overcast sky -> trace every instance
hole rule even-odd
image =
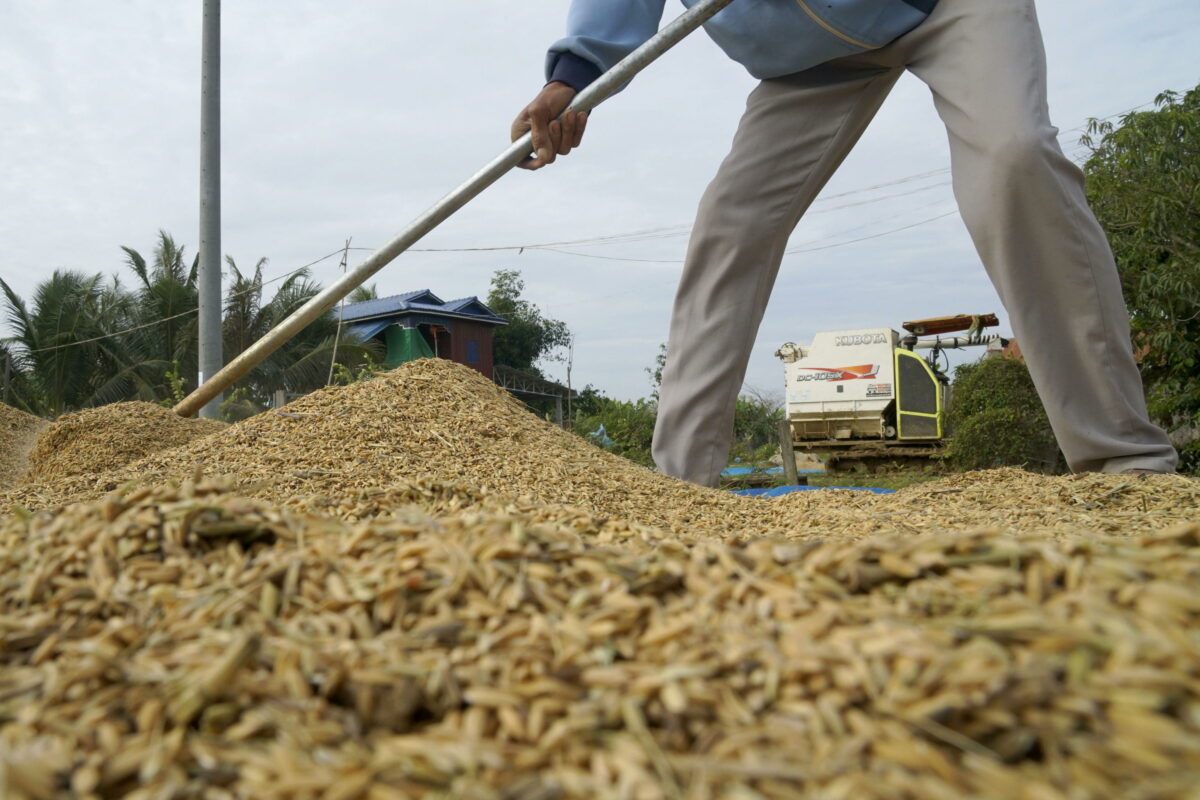
[[[562,33],[566,0],[369,0],[342,2],[242,0],[223,4],[223,250],[245,266],[269,257],[268,278],[338,250],[349,237],[355,246],[376,248],[504,148],[511,119],[541,86],[544,49]],[[646,372],[667,332],[670,306],[691,218],[700,194],[726,150],[753,80],[699,33],[663,58],[593,117],[584,149],[542,172],[511,174],[429,236],[421,247],[469,248],[529,245],[656,231],[634,240],[512,251],[405,254],[376,277],[381,295],[426,288],[445,298],[486,294],[491,273],[503,267],[522,271],[529,299],[568,324],[577,337],[573,384],[593,384],[614,396],[631,399],[649,393]],[[6,0],[0,7],[0,273],[24,297],[55,268],[109,273],[123,270],[120,244],[150,253],[162,228],[194,252],[197,243],[201,2]],[[751,360],[747,384],[773,391],[782,384],[782,368],[771,354],[784,341],[808,342],[815,331],[898,325],[904,319],[960,313],[1003,312],[963,229],[950,192],[945,135],[924,85],[907,75],[791,241],[798,252],[787,256]],[[1051,112],[1068,153],[1079,153],[1079,129],[1089,117],[1112,115],[1149,102],[1162,89],[1185,90],[1200,80],[1200,3],[1192,0],[1046,0],[1038,7],[1048,51]],[[313,270],[327,284],[338,270],[335,256]]]

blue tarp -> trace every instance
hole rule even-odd
[[[598,429],[587,435],[597,444],[602,447],[611,447],[615,445],[615,441],[610,438],[607,434],[603,423],[601,423]]]
[[[777,497],[796,492],[835,489],[870,492],[876,494],[891,494],[896,490],[864,487],[829,487],[807,486],[785,486],[768,489],[750,489],[733,491],[732,494],[751,497]]]
[[[781,475],[785,473],[783,467],[774,467],[766,469],[757,469],[750,467],[728,467],[719,474],[723,477],[741,477],[753,475]],[[797,474],[824,474],[825,470],[799,470]]]
[[[725,469],[720,473],[722,477],[726,477],[743,476],[759,474],[766,475],[778,475],[783,474],[783,467],[776,467],[765,469],[758,469],[751,467],[730,467]]]

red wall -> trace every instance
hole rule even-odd
[[[452,328],[450,354],[441,354],[453,361],[469,366],[479,371],[489,379],[493,377],[493,352],[492,337],[495,326],[459,320],[454,320]],[[469,344],[473,339],[477,345],[478,360],[472,363],[468,360]]]

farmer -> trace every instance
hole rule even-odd
[[[1131,349],[1128,318],[1111,249],[1085,200],[1082,172],[1062,154],[1048,116],[1044,51],[1033,0],[736,0],[705,26],[718,45],[761,81],[750,96],[730,151],[700,202],[673,311],[652,454],[661,471],[684,480],[715,487],[731,445],[736,397],[788,238],[799,220],[866,128],[899,76],[907,69],[929,86],[949,137],[955,196],[973,242],[1006,310],[1068,465],[1075,471],[1173,472],[1178,458],[1164,432],[1150,421]],[[579,146],[588,120],[574,111],[556,120],[577,93],[656,32],[666,0],[573,0],[568,17],[568,36],[551,46],[546,63],[548,83],[512,124],[513,140],[532,129],[534,155],[521,166],[537,170]]]

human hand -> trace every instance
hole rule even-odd
[[[512,141],[516,141],[527,132],[532,132],[532,156],[518,165],[524,169],[535,170],[554,162],[559,155],[565,156],[574,148],[580,146],[587,124],[587,114],[574,111],[565,111],[577,92],[570,85],[556,81],[546,85],[532,102],[523,109],[513,123],[511,129]]]

